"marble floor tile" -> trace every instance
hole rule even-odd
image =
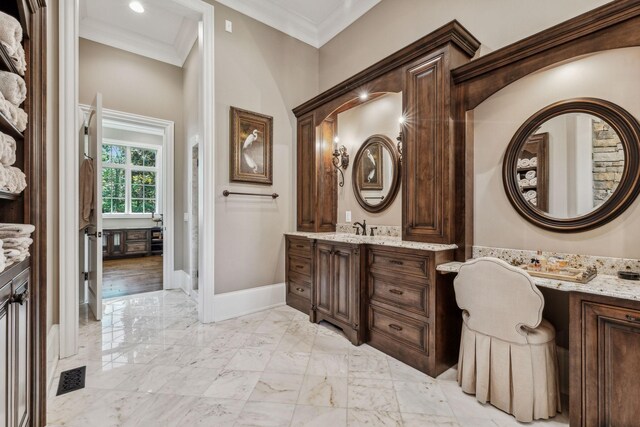
[[[265,369],[272,355],[271,351],[256,349],[239,349],[231,359],[226,368],[232,370],[261,371]]]
[[[389,427],[402,427],[403,425],[401,415],[399,412],[390,412],[371,410],[348,409],[348,425],[353,426]]]
[[[265,372],[261,376],[249,398],[250,401],[274,402],[285,403],[296,403],[304,377],[303,375],[289,374],[274,372]]]
[[[321,376],[348,377],[348,354],[318,353],[311,353],[309,364],[307,370],[307,375]]]
[[[247,402],[243,408],[234,426],[259,427],[288,427],[292,420],[293,414],[295,409],[295,405],[269,402]]]
[[[161,291],[146,294],[120,297],[104,301],[104,316],[101,322],[94,322],[86,306],[80,307],[79,353],[75,356],[59,361],[48,399],[48,423],[49,427],[66,426],[181,427],[186,426],[312,426],[501,427],[523,426],[511,416],[462,392],[456,381],[456,369],[451,369],[434,379],[368,345],[353,346],[339,329],[325,322],[310,323],[308,316],[290,307],[282,306],[213,324],[198,323],[195,303],[180,291]],[[86,388],[60,396],[55,396],[61,371],[86,365]],[[567,414],[563,413],[550,420],[528,423],[533,427],[563,427],[569,425]]]
[[[369,411],[398,412],[399,410],[398,402],[392,381],[365,379],[354,379],[350,378],[348,381],[348,407],[351,409],[361,409]]]
[[[312,376],[308,375],[304,379],[297,403],[299,404],[326,407],[347,407],[347,388],[348,390],[347,378],[320,376]]]
[[[347,427],[347,410],[344,408],[335,408],[311,406],[297,405],[294,412],[293,419],[291,423],[291,427]]]
[[[226,399],[247,400],[251,394],[254,388],[261,376],[261,372],[247,371],[222,370],[204,393],[205,396]]]
[[[275,351],[272,356],[265,369],[265,371],[272,372],[276,372],[296,374],[305,374],[310,358],[310,353],[298,352],[289,352]]]

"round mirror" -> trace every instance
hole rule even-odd
[[[357,201],[367,212],[380,212],[390,205],[395,198],[398,191],[399,177],[399,156],[392,141],[384,135],[375,135],[368,138],[362,145],[355,156],[352,179],[353,190]]]
[[[617,106],[605,101],[587,98],[556,103],[535,114],[519,129],[509,145],[503,169],[503,177],[508,197],[516,209],[527,219],[537,225],[557,231],[578,231],[595,227],[613,219],[629,206],[638,193],[640,183],[638,175],[640,125],[629,113]]]

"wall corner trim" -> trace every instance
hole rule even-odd
[[[280,306],[285,305],[286,301],[286,283],[280,283],[269,285],[221,294],[214,295],[215,316],[214,321],[217,322],[261,311]]]

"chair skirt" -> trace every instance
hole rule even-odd
[[[465,393],[474,394],[479,402],[490,404],[514,416],[519,422],[530,422],[535,419],[547,419],[556,415],[561,409],[558,375],[558,366],[555,342],[555,332],[552,325],[543,320],[540,326],[536,329],[534,343],[524,345],[512,343],[474,331],[463,322],[457,376],[458,382]]]

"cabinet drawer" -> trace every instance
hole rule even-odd
[[[399,281],[395,278],[374,274],[369,274],[369,297],[372,301],[389,304],[399,308],[422,316],[429,317],[429,294],[430,286],[427,284],[415,284]]]
[[[311,243],[309,239],[303,238],[287,237],[287,253],[292,253],[298,256],[306,258],[311,258]]]
[[[288,264],[288,271],[291,272],[304,275],[310,278],[311,270],[311,263],[310,259],[307,259],[292,255],[289,255]]]
[[[289,271],[287,277],[287,281],[290,281],[298,283],[303,285],[310,286],[311,282],[311,280],[310,276],[309,276],[291,271]]]
[[[428,342],[429,326],[426,322],[421,322],[394,312],[371,305],[369,307],[369,329],[371,335],[380,334],[392,340],[398,344],[423,352],[428,356]]]
[[[146,240],[148,237],[148,231],[146,230],[129,230],[127,231],[126,232],[126,239],[127,241],[132,240]]]
[[[310,300],[310,285],[290,280],[288,282],[288,293]]]
[[[148,250],[148,243],[144,241],[142,242],[126,242],[125,247],[125,253],[127,254],[138,253],[146,253]]]
[[[411,255],[399,252],[390,252],[373,248],[369,252],[369,268],[383,272],[399,274],[400,277],[409,278],[413,276],[425,279],[429,277],[429,256]]]

